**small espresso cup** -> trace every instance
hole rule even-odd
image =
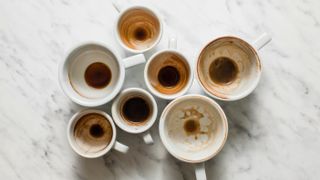
[[[108,153],[112,148],[118,151],[123,153],[127,153],[129,148],[127,146],[120,143],[116,141],[117,134],[116,132],[116,128],[112,120],[111,116],[104,112],[99,110],[88,109],[79,112],[74,115],[69,122],[68,126],[68,130],[67,134],[69,143],[73,150],[78,154],[83,157],[88,158],[95,158],[100,157]]]
[[[144,79],[147,87],[151,93],[160,98],[170,100],[174,99],[184,94],[188,91],[192,84],[193,80],[193,72],[190,64],[185,55],[176,50],[177,48],[177,40],[174,38],[170,38],[168,45],[168,49],[163,50],[156,53],[150,57],[145,66],[144,73]]]
[[[128,51],[134,53],[142,53],[147,51],[155,47],[160,41],[162,36],[163,28],[162,22],[160,17],[156,11],[151,8],[146,6],[137,5],[133,6],[127,7],[120,11],[120,7],[115,7],[121,12],[120,13],[116,21],[115,30],[115,36],[118,41],[123,48]]]
[[[262,34],[252,45],[246,41],[237,37],[227,36],[220,37],[208,43],[201,51],[197,61],[196,71],[199,83],[205,92],[212,97],[224,101],[231,101],[238,100],[247,96],[255,89],[260,79],[262,68],[260,58],[257,51],[263,47],[269,42],[271,41],[271,37],[266,34]]]
[[[113,99],[119,92],[124,82],[125,74],[125,69],[145,62],[144,54],[139,54],[127,58],[121,59],[117,52],[110,47],[101,43],[93,42],[85,43],[75,48],[70,52],[65,60],[60,64],[59,71],[59,82],[61,87],[64,92],[71,100],[80,105],[90,107],[98,106],[106,103]]]
[[[204,162],[212,158],[220,152],[226,142],[228,131],[228,126],[227,119],[223,110],[213,99],[200,95],[184,95],[170,102],[162,112],[159,123],[159,132],[162,142],[171,155],[182,161],[195,164],[195,173],[198,180],[202,180],[206,179],[206,176]]]
[[[114,121],[117,125],[119,127],[126,132],[134,134],[143,133],[143,139],[146,144],[153,144],[153,140],[150,134],[149,130],[152,126],[155,123],[158,111],[157,104],[155,100],[151,94],[144,90],[140,88],[128,88],[123,90],[114,101],[112,105],[112,114]]]

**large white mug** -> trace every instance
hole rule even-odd
[[[67,135],[69,143],[73,150],[78,154],[83,157],[90,158],[95,158],[100,157],[108,153],[112,149],[116,150],[123,153],[128,153],[129,147],[118,142],[116,140],[117,135],[116,128],[111,117],[106,113],[100,110],[86,109],[74,114],[69,122]]]
[[[111,111],[114,121],[117,125],[119,127],[123,130],[129,133],[136,134],[143,134],[143,139],[146,144],[153,144],[153,139],[149,131],[148,131],[152,126],[155,122],[157,117],[158,111],[157,104],[155,100],[152,95],[145,90],[140,88],[128,88],[122,91],[121,91],[117,98],[113,102]]]
[[[220,152],[226,142],[228,131],[228,126],[227,119],[223,110],[214,100],[202,95],[184,95],[170,102],[162,112],[159,123],[159,132],[162,142],[171,155],[182,161],[195,164],[195,173],[198,180],[205,180],[206,178],[204,162],[212,158]]]
[[[88,42],[77,46],[70,51],[64,61],[59,65],[59,82],[63,91],[71,100],[80,105],[90,107],[98,106],[106,103],[113,99],[119,92],[124,82],[125,74],[125,69],[145,62],[144,54],[137,54],[137,55],[122,59],[116,51],[110,47],[102,43],[94,42]]]
[[[255,41],[251,44],[244,40],[237,37],[229,36],[225,36],[217,38],[207,44],[200,52],[197,60],[196,71],[198,81],[203,90],[209,95],[214,98],[225,101],[234,101],[245,97],[251,93],[256,88],[261,76],[262,67],[260,58],[258,54],[258,50],[265,46],[269,42],[271,41],[271,37],[268,34],[264,33]]]
[[[113,2],[114,6],[120,12],[116,20],[115,28],[114,33],[115,31],[115,36],[117,40],[123,48],[129,52],[134,53],[142,53],[152,49],[160,42],[162,36],[163,30],[163,24],[159,14],[156,10],[152,8],[147,6],[137,5],[132,5],[128,7],[121,8],[117,3]]]
[[[188,91],[191,86],[193,82],[193,69],[190,63],[184,54],[177,50],[177,38],[170,38],[168,42],[168,48],[158,52],[152,55],[147,62],[145,66],[144,73],[144,79],[147,87],[150,92],[156,96],[163,99],[171,100],[183,95]]]

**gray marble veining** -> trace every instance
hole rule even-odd
[[[319,81],[320,75],[320,0],[285,0],[247,1],[243,0],[201,1],[164,0],[160,1],[134,0],[118,0],[121,5],[138,3],[151,5],[157,8],[165,22],[164,37],[155,51],[145,53],[147,57],[157,50],[165,48],[167,44],[167,38],[175,34],[178,39],[178,48],[185,53],[191,62],[195,63],[198,52],[208,41],[221,35],[237,35],[251,42],[262,33],[267,32],[273,37],[273,41],[260,51],[263,64],[263,72],[260,84],[252,94],[243,100],[232,102],[220,102],[227,115],[229,123],[229,134],[227,142],[222,152],[206,163],[207,179],[320,179],[320,85]],[[151,131],[156,143],[152,146],[145,145],[140,137],[124,133],[119,129],[119,141],[131,146],[129,154],[122,154],[115,151],[102,158],[94,159],[85,159],[78,156],[69,147],[66,136],[66,129],[70,116],[82,108],[71,102],[60,90],[57,80],[57,67],[59,62],[65,58],[67,51],[81,42],[95,40],[110,44],[116,48],[121,49],[113,36],[113,27],[117,14],[110,1],[102,0],[93,1],[85,0],[78,1],[56,0],[0,1],[0,175],[1,179],[77,179],[81,180],[98,179],[160,179],[194,179],[193,166],[177,160],[167,153],[158,136],[158,122],[154,125]],[[145,87],[142,73],[143,65],[127,70],[126,87]],[[195,81],[189,93],[203,93]],[[160,110],[169,102],[158,99]],[[99,107],[110,113],[110,104]]]

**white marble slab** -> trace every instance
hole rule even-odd
[[[229,136],[224,149],[219,155],[206,163],[208,179],[292,179],[320,179],[320,173],[320,39],[320,0],[267,0],[263,1],[227,0],[220,1],[204,0],[200,1],[178,0],[119,0],[120,4],[142,3],[156,6],[166,22],[164,37],[157,49],[166,47],[166,39],[175,33],[179,39],[178,46],[190,59],[194,64],[199,49],[208,41],[220,35],[237,35],[251,42],[263,32],[269,32],[273,38],[273,42],[260,51],[263,62],[263,74],[259,85],[252,95],[240,101],[224,103],[220,102],[227,115],[229,122]],[[81,0],[77,1],[57,0],[1,0],[0,6],[0,179],[12,180],[19,179],[79,179],[84,180],[99,179],[142,179],[165,180],[194,179],[193,166],[177,160],[167,153],[158,136],[157,124],[151,129],[156,142],[153,146],[145,145],[140,137],[127,134],[119,130],[119,141],[128,144],[131,148],[130,153],[125,155],[114,151],[106,157],[90,160],[81,158],[72,151],[67,142],[66,135],[67,123],[72,114],[83,108],[74,104],[62,93],[57,82],[57,64],[65,57],[67,50],[81,42],[95,40],[104,42],[120,48],[112,34],[113,26],[117,13],[109,0]],[[125,87],[144,86],[142,73],[143,65],[132,69],[128,72]],[[189,92],[195,93],[202,92],[196,82]],[[160,110],[167,103],[159,100]],[[107,110],[108,105],[99,108]],[[149,51],[148,57],[153,53]]]

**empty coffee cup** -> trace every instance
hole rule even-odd
[[[126,8],[125,8],[120,12],[119,16],[116,21],[115,34],[116,38],[122,47],[128,51],[134,53],[140,53],[145,52],[155,47],[159,43],[162,36],[163,27],[161,22],[160,17],[157,12],[149,7],[143,6],[131,6]]]
[[[121,59],[117,52],[110,47],[101,43],[85,43],[75,48],[70,52],[65,60],[60,64],[59,71],[59,82],[62,89],[67,96],[73,101],[78,104],[89,107],[98,106],[106,103],[113,99],[119,92],[124,82],[125,74],[125,68],[127,68],[145,62],[144,54],[139,54],[127,58]]]
[[[144,90],[140,88],[127,88],[121,92],[115,100],[112,105],[112,115],[117,126],[126,132],[134,134],[143,133],[143,139],[146,144],[152,144],[153,140],[152,137],[148,131],[156,121],[157,114],[158,110],[156,101],[154,99],[151,94]]]
[[[208,43],[201,51],[197,61],[196,71],[199,83],[205,92],[212,97],[220,100],[229,101],[237,100],[247,96],[255,89],[260,79],[262,68],[260,58],[257,51],[267,44],[272,39],[266,34],[262,34],[251,46],[248,42],[237,37],[228,36],[220,37]]]
[[[74,151],[78,154],[83,157],[90,158],[95,158],[100,157],[104,155],[109,152],[112,148],[120,152],[125,153],[128,151],[128,147],[116,141],[117,134],[116,129],[111,117],[106,113],[102,111],[98,110],[91,109],[87,109],[79,112],[74,115],[69,122],[68,127],[68,140],[70,145]]]
[[[200,95],[186,95],[178,98],[169,103],[164,110],[161,115],[159,123],[159,132],[162,142],[171,155],[182,161],[195,164],[196,177],[201,180],[206,179],[204,164],[204,162],[210,159],[220,152],[226,142],[228,131],[228,125],[226,116],[220,106],[213,100],[207,97]]]
[[[185,56],[177,50],[177,41],[174,37],[169,40],[169,45],[168,49],[163,50],[156,53],[150,57],[145,66],[144,75],[145,82],[147,87],[151,93],[160,98],[164,99],[171,100],[180,96],[186,93],[189,89],[192,84],[193,80],[193,74],[191,66],[189,62]]]

